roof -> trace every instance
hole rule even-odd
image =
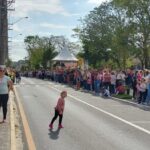
[[[65,46],[60,52],[53,60],[54,61],[78,61],[78,60]]]

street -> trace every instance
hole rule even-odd
[[[94,95],[90,93],[86,93],[81,91],[77,91],[65,85],[61,85],[53,82],[40,80],[32,78],[22,78],[21,84],[15,86],[19,95],[19,99],[23,106],[28,122],[35,145],[37,150],[104,150],[150,150],[150,111],[143,110],[142,108],[133,106],[109,99],[104,99],[100,97]],[[68,94],[66,101],[63,122],[64,129],[57,130],[58,123],[57,119],[54,125],[54,129],[50,131],[48,126],[54,114],[54,108],[57,102],[61,90],[67,90]]]

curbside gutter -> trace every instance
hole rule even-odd
[[[11,91],[9,95],[10,107],[10,129],[11,135],[10,139],[11,137],[10,141],[11,141],[10,145],[10,149],[12,150],[16,150],[16,141],[15,126],[15,120],[13,108],[13,104],[15,96],[14,95],[12,91]]]
[[[16,98],[16,100],[18,107],[21,118],[21,119],[23,126],[24,131],[26,140],[27,142],[28,150],[36,150],[36,147],[34,141],[32,137],[31,131],[29,126],[28,123],[24,110],[21,102],[20,99],[19,95],[16,89],[16,87],[14,87],[15,94]]]
[[[150,106],[138,104],[139,103],[129,101],[129,100],[120,99],[115,97],[112,97],[110,98],[116,101],[122,102],[122,103],[126,104],[137,107],[147,110],[150,110]]]
[[[128,99],[129,100],[120,99],[115,97],[111,97],[112,99],[118,101],[122,102],[126,104],[131,104],[129,105],[137,106],[138,104],[134,102],[132,102]]]

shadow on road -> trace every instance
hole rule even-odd
[[[55,131],[54,131],[51,129],[49,129],[50,132],[48,134],[50,138],[50,139],[57,140],[59,137],[60,129],[59,128]]]

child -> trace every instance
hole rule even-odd
[[[116,94],[125,94],[126,89],[125,88],[123,84],[121,83],[119,83],[117,88],[116,89]]]
[[[67,97],[67,92],[66,91],[62,91],[60,95],[60,99],[59,97],[57,104],[55,108],[55,114],[50,124],[49,125],[50,129],[53,129],[53,124],[54,122],[57,118],[59,115],[59,124],[58,128],[63,128],[62,123],[63,114],[65,103],[65,102],[64,98]]]
[[[106,97],[110,97],[110,91],[104,87],[103,86],[102,92],[102,96]]]

